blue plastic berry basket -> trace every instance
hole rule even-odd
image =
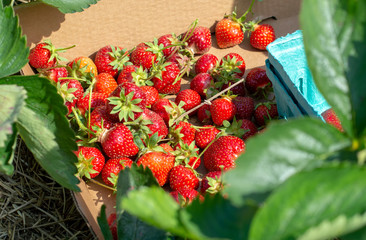
[[[315,85],[309,68],[307,62],[304,49],[302,33],[300,29],[292,33],[277,39],[267,46],[268,54],[268,58],[266,61],[266,72],[273,85],[279,115],[284,118],[296,117],[305,115],[314,116],[322,118],[321,113],[330,108],[330,106],[323,97]]]

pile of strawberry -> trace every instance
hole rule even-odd
[[[108,45],[101,48],[96,54],[94,59],[82,56],[76,58],[64,65],[59,64],[63,60],[58,54],[66,49],[57,49],[48,41],[42,42],[32,49],[29,58],[29,64],[54,83],[68,108],[67,116],[77,136],[78,149],[75,153],[79,160],[77,164],[79,176],[91,179],[101,175],[101,180],[106,186],[115,187],[119,172],[134,163],[150,168],[158,183],[168,191],[179,203],[186,204],[196,197],[202,198],[206,193],[214,194],[222,189],[221,175],[224,171],[234,168],[237,157],[245,151],[245,141],[265,128],[268,121],[278,117],[277,108],[271,93],[271,84],[264,69],[256,68],[250,70],[244,81],[245,61],[238,53],[232,52],[219,59],[208,51],[212,48],[212,35],[207,27],[197,25],[197,20],[181,35],[169,34],[157,38],[150,42],[140,43],[130,50],[126,50],[121,47]],[[244,37],[243,29],[248,30],[248,24],[242,24],[244,17],[237,18],[235,13],[217,23],[215,34],[219,48],[231,47],[242,42]],[[275,39],[273,28],[267,24],[252,24],[250,42],[254,47],[264,50],[266,46]],[[189,89],[181,89],[181,82],[183,77],[190,80]]]

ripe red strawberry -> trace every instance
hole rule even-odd
[[[133,136],[130,130],[125,125],[121,123],[114,124],[114,126],[107,130],[104,130],[99,137],[98,140],[100,142],[105,153],[109,158],[131,157],[137,154],[139,150],[133,140]]]
[[[246,95],[246,91],[245,86],[243,81],[242,83],[240,83],[231,88],[230,90],[233,95],[240,96],[244,96]],[[234,78],[233,80],[229,80],[225,83],[222,86],[220,90],[222,91],[223,90],[229,87],[234,84],[241,79],[236,79]]]
[[[217,128],[211,125],[205,125],[197,129],[195,136],[195,141],[198,147],[202,149],[206,148],[216,137],[220,132]]]
[[[44,69],[49,68],[54,66],[61,60],[67,60],[62,58],[61,58],[58,53],[59,52],[63,52],[70,48],[75,47],[73,46],[65,48],[56,49],[53,45],[50,40],[46,40],[43,42],[39,43],[33,48],[30,51],[28,59],[29,59],[29,64],[33,67],[39,69]]]
[[[96,76],[95,91],[101,93],[108,95],[110,95],[117,87],[118,86],[116,81],[112,75],[108,73],[100,73],[100,74]]]
[[[181,79],[179,75],[180,75],[180,71],[178,66],[174,63],[166,63],[170,65],[165,66],[165,71],[164,69],[161,73],[161,77],[160,78],[156,76],[152,79],[153,85],[158,91],[159,93],[166,94],[177,94],[180,90]]]
[[[252,68],[254,69],[250,70],[246,77],[245,82],[245,86],[249,93],[255,95],[261,94],[265,94],[266,90],[271,88],[272,87],[272,83],[271,82],[266,74],[266,70],[265,70],[261,68]]]
[[[100,105],[102,106],[95,107],[95,109],[91,112],[90,117],[90,121],[88,125],[89,129],[96,133],[98,131],[94,128],[103,129],[109,129],[112,127],[113,123],[109,118],[109,117],[106,111],[106,106],[104,105]]]
[[[184,35],[183,39],[187,37],[189,37],[186,41],[187,44],[186,49],[188,49],[192,54],[193,55],[199,55],[207,53],[210,49],[212,45],[211,33],[210,32],[209,28],[202,26],[198,26],[194,29],[192,34],[192,30],[187,31]],[[188,36],[191,35],[190,37]]]
[[[255,107],[254,116],[255,121],[258,126],[265,126],[270,120],[275,119],[278,117],[277,105],[274,103],[266,102],[268,103],[260,103]]]
[[[235,162],[238,156],[245,151],[245,144],[243,140],[235,136],[221,136],[214,142],[210,145],[204,154],[203,157],[204,164],[208,171],[220,171],[222,166],[224,171],[225,170],[231,169],[235,167]]]
[[[156,54],[151,51],[149,51],[149,47],[148,45],[144,43],[140,43],[140,44],[136,46],[136,48],[130,53],[131,61],[134,65],[140,66],[141,65],[144,69],[149,70],[152,66],[153,63],[156,62],[157,57]]]
[[[233,100],[229,97],[223,97],[215,99],[211,102],[210,108],[211,116],[213,121],[217,126],[221,126],[225,120],[230,121],[232,120],[236,113],[236,107],[232,101]]]
[[[145,93],[146,99],[146,106],[151,106],[160,98],[158,90],[154,87],[150,86],[140,86],[141,90]]]
[[[168,134],[168,129],[164,121],[160,115],[146,108],[145,107],[144,111],[141,116],[142,118],[143,119],[148,120],[152,122],[151,124],[146,125],[150,130],[151,131],[148,135],[150,138],[154,133],[158,133],[158,137],[159,135],[163,140]]]
[[[137,160],[137,164],[140,165],[142,164],[145,167],[149,167],[152,172],[154,176],[157,180],[160,186],[162,186],[166,183],[168,179],[169,173],[174,166],[174,157],[172,154],[168,154],[163,152],[159,152],[153,151],[147,153],[143,155]]]
[[[105,163],[105,159],[101,151],[98,149],[94,147],[79,147],[79,148],[75,153],[78,158],[77,169],[78,167],[78,173],[80,177],[84,176],[90,179],[97,177],[102,170],[102,169]]]
[[[117,229],[117,217],[116,213],[111,213],[113,214],[110,214],[107,220],[107,222],[109,226],[110,230],[112,234],[113,240],[118,240]]]
[[[207,193],[211,194],[215,194],[222,190],[223,186],[222,179],[221,177],[222,173],[221,171],[215,171],[211,172],[208,172],[204,177],[201,182],[201,186],[200,191],[203,195]]]
[[[133,162],[132,160],[126,157],[121,157],[123,158],[112,158],[106,161],[101,173],[102,178],[105,184],[110,186],[114,186],[117,184],[118,176],[119,172],[125,168],[126,166],[130,168]]]
[[[152,106],[151,109],[162,117],[167,126],[169,126],[169,124],[170,114],[167,112],[166,107],[172,108],[171,100],[164,98],[160,98],[162,99],[158,99]]]
[[[178,141],[181,140],[185,143],[189,145],[194,141],[195,137],[196,130],[192,124],[188,122],[184,121],[181,121],[175,126],[173,130],[171,130],[171,134],[173,135],[176,140],[176,142],[180,142]]]
[[[190,168],[188,168],[182,165],[178,165],[174,167],[170,170],[169,176],[169,180],[170,186],[173,191],[175,190],[180,191],[184,189],[197,189],[199,186],[199,180],[197,177],[195,171]]]
[[[194,199],[198,197],[200,201],[203,201],[204,199],[205,198],[201,195],[200,195],[198,191],[194,189],[183,189],[179,191],[174,191],[170,192],[170,194],[177,203],[184,207],[190,204]]]
[[[340,121],[338,117],[332,108],[330,108],[322,113],[321,115],[326,123],[330,124],[334,126],[339,130],[342,132],[344,131]]]
[[[66,78],[68,76],[68,72],[66,68],[64,67],[56,67],[54,68],[46,69],[43,71],[41,71],[41,75],[44,76],[49,79],[56,83],[59,82],[60,78]]]
[[[210,106],[208,104],[204,104],[199,108],[197,113],[197,117],[200,122],[204,124],[211,124],[213,123],[211,117]]]
[[[181,107],[186,111],[188,111],[201,104],[201,98],[199,94],[195,91],[191,89],[186,89],[184,90],[183,90],[177,94],[175,101],[175,102],[178,106],[180,102],[184,102],[185,104]],[[196,114],[197,112],[197,110],[193,111],[194,112],[189,113],[189,116],[192,116]]]
[[[227,54],[221,59],[220,64],[220,71],[225,71],[232,74],[233,72],[235,76],[235,77],[240,78],[244,75],[246,67],[245,61],[241,55],[237,53],[232,52]]]
[[[114,77],[116,77],[118,73],[118,70],[122,69],[124,64],[129,60],[128,54],[124,51],[123,51],[121,47],[116,47],[109,45],[103,47],[98,50],[95,57],[94,62],[97,68],[99,74],[102,73],[108,73],[112,75]]]
[[[178,165],[183,165],[188,167],[189,166],[195,169],[199,167],[201,163],[201,159],[199,157],[199,147],[198,149],[194,142],[193,142],[189,145],[183,142],[179,142],[175,147],[174,151],[172,153],[175,157],[175,164]]]
[[[140,68],[136,65],[125,65],[118,76],[117,81],[118,85],[119,84],[126,82],[132,82],[133,80],[132,73],[137,71],[138,68]]]
[[[260,25],[258,24],[253,27],[254,29],[251,33],[250,38],[250,42],[253,47],[258,49],[261,50],[266,50],[267,45],[271,43],[276,39],[274,30],[272,26],[268,24],[262,24]]]
[[[251,120],[245,119],[241,119],[242,123],[240,128],[244,129],[246,131],[242,137],[242,138],[244,141],[248,139],[250,137],[255,135],[258,131],[257,127],[256,126]]]
[[[138,118],[146,107],[146,96],[144,92],[135,84],[131,82],[127,82],[119,85],[117,87],[109,96],[107,99],[107,112],[110,114],[111,118],[117,121],[125,121],[134,120]]]
[[[78,98],[82,97],[84,93],[83,87],[81,86],[80,82],[74,79],[63,79],[65,80],[61,80],[57,86],[58,90],[58,93],[63,97],[65,105],[68,109],[68,115],[72,112],[72,108],[75,107],[76,104],[78,100]]]
[[[224,18],[217,23],[215,27],[215,34],[217,41],[218,47],[221,48],[227,48],[232,47],[238,45],[243,41],[244,37],[244,33],[242,29],[242,24],[236,19],[236,15],[234,12],[232,16],[225,16],[229,18]]]
[[[253,98],[248,96],[244,97],[243,96],[239,96],[235,98],[232,101],[236,107],[237,111],[235,116],[236,116],[237,119],[247,119],[251,120],[253,116],[255,107]]]
[[[214,55],[210,53],[207,53],[198,58],[197,62],[195,64],[195,72],[196,74],[203,73],[211,73],[214,68],[215,68],[218,61],[218,58]]]
[[[77,100],[77,106],[82,114],[86,114],[84,113],[89,110],[89,102],[90,104],[91,109],[94,109],[98,107],[99,106],[105,106],[105,105],[107,101],[107,95],[103,93],[92,92],[91,95],[91,102],[90,99],[90,93],[88,93],[83,97],[82,97]]]
[[[170,153],[174,151],[174,149],[167,143],[162,143],[158,145],[163,148],[166,153]]]
[[[179,50],[179,47],[177,46],[171,46],[174,45],[178,45],[179,41],[177,37],[171,34],[167,34],[158,38],[158,45],[162,44],[165,49],[162,50],[164,56],[167,57],[171,56],[173,53]],[[172,47],[167,47],[170,46]]]
[[[214,86],[213,85],[214,80],[213,77],[208,73],[199,73],[191,80],[190,85],[190,89],[191,89],[197,92],[202,98],[206,99],[207,95],[207,91],[209,91],[209,88]]]

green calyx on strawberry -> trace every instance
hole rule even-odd
[[[187,167],[189,166],[195,169],[200,165],[199,153],[199,149],[196,145],[194,140],[191,144],[184,143],[183,141],[179,141],[178,145],[176,146],[174,152],[170,152],[175,156],[175,166],[179,165],[183,165]]]
[[[111,46],[111,50],[113,51],[108,53],[114,60],[109,63],[113,68],[113,69],[122,70],[125,65],[132,65],[132,63],[128,60],[130,60],[129,55],[129,51],[128,51],[125,49],[120,49],[112,45]]]
[[[79,59],[70,66],[71,65],[67,65],[66,67],[69,73],[70,78],[76,79],[81,82],[83,87],[86,88],[90,87],[95,81],[95,77],[96,77],[92,72],[88,71],[85,71],[88,69],[88,65],[85,65],[81,67],[81,59]],[[69,79],[67,78],[61,78],[64,79]]]
[[[79,147],[78,152],[77,150],[76,154],[78,158],[78,162],[76,165],[78,169],[78,173],[80,177],[86,177],[89,179],[96,177],[101,172],[103,167],[105,163],[105,159],[103,155],[100,151],[100,150],[94,147]]]
[[[177,124],[181,121],[185,121],[189,119],[188,115],[183,116],[186,111],[182,108],[185,104],[182,100],[178,105],[175,103],[171,101],[171,106],[168,105],[164,106],[164,107],[166,111],[169,115],[169,127],[171,127]]]
[[[162,152],[166,153],[166,152],[163,147],[160,146],[159,143],[162,139],[158,134],[159,133],[155,133],[150,136],[150,138],[146,133],[145,137],[142,137],[138,139],[135,139],[135,141],[136,145],[140,148],[137,159],[138,158],[147,153],[150,152],[154,151],[155,152]]]
[[[144,69],[141,65],[140,67],[136,69],[137,70],[131,73],[132,79],[132,80],[136,85],[140,87],[143,86],[153,86],[153,82],[151,80],[151,76],[149,76],[149,74],[146,69]]]
[[[77,91],[77,88],[68,88],[68,84],[63,84],[61,85],[59,81],[57,84],[57,89],[58,93],[62,96],[65,102],[73,102],[77,99],[74,93]]]
[[[222,136],[227,135],[232,135],[237,137],[242,138],[243,136],[246,132],[247,131],[241,128],[242,124],[242,120],[236,120],[236,119],[235,115],[233,119],[230,124],[229,120],[228,122],[227,120],[223,121],[223,126],[219,128],[218,128],[221,132]]]

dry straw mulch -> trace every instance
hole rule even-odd
[[[15,153],[15,158],[13,163],[15,170],[13,176],[7,176],[0,173],[0,239],[65,239],[86,239],[91,240],[95,238],[77,209],[75,205],[69,190],[64,188],[54,181],[42,168],[36,161],[21,139],[19,139]]]

